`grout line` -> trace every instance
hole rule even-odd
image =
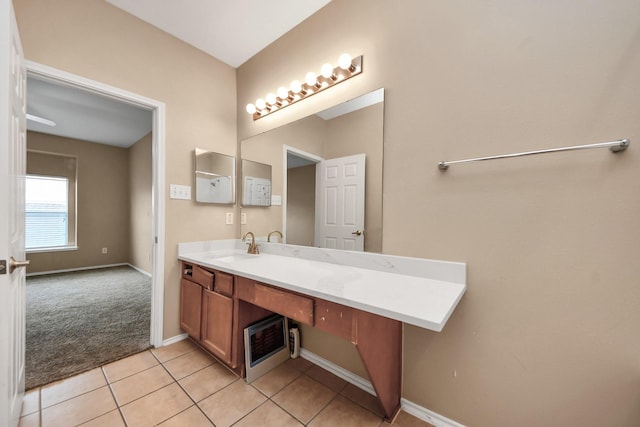
[[[101,372],[102,372],[113,399],[117,409],[125,426],[127,426],[128,425],[123,413],[121,409],[121,407],[118,401],[112,388],[112,384],[109,382],[105,371],[103,367],[101,367]]]
[[[161,361],[160,364],[163,368],[169,375],[178,386],[194,404],[195,406],[212,425],[215,426],[214,422],[208,416],[188,392],[169,370],[164,365]],[[191,408],[191,406],[182,411],[163,421],[164,422]],[[213,364],[194,372],[186,377],[185,378],[196,373],[213,365]],[[156,355],[154,353],[154,357],[159,361]],[[176,359],[178,357],[171,359],[167,360],[167,361]],[[210,396],[206,396],[203,400],[209,397]],[[217,390],[219,391],[223,389]],[[235,381],[231,382],[234,383]]]

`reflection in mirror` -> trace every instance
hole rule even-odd
[[[242,162],[242,206],[271,206],[271,180],[272,170],[271,165],[243,159]]]
[[[282,230],[285,243],[320,247],[326,245],[315,234],[316,225],[324,215],[317,213],[316,169],[320,161],[364,154],[366,159],[364,215],[364,230],[354,227],[348,234],[364,231],[356,238],[363,239],[364,251],[382,252],[382,179],[383,143],[384,89],[380,89],[324,111],[242,141],[241,152],[243,159],[268,163],[273,166],[272,185],[272,198],[274,202],[270,209],[246,212],[247,223],[241,226],[243,232],[252,231],[265,240],[270,231]],[[276,202],[281,199],[282,205]]]
[[[195,148],[195,177],[196,201],[204,203],[231,204],[235,203],[235,157],[230,156],[204,150],[199,148]]]

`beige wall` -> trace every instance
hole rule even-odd
[[[193,185],[193,151],[196,146],[205,149],[235,156],[237,148],[236,126],[236,82],[234,69],[146,23],[101,0],[58,0],[53,2],[32,0],[13,0],[26,59],[47,65],[163,102],[166,106],[166,188],[162,189],[167,196],[165,216],[165,248],[164,337],[169,338],[182,333],[179,327],[179,264],[177,260],[177,242],[237,237],[237,225],[225,226],[225,213],[234,208],[227,206],[202,206],[190,201],[168,199],[169,184]]]
[[[640,158],[636,144],[640,133],[640,48],[640,3],[634,0],[610,2],[433,1],[335,0],[238,69],[238,133],[241,140],[375,88],[385,87],[383,249],[385,253],[467,262],[468,291],[441,334],[405,326],[403,397],[469,426],[640,426],[640,341],[637,334],[640,323],[640,269],[634,257],[640,237]],[[344,51],[364,55],[364,74],[254,123],[243,105],[338,57]],[[606,150],[591,150],[453,166],[444,174],[437,170],[438,161],[605,141],[626,137],[635,141],[627,152],[615,155]],[[328,357],[349,366],[341,350],[326,351]]]
[[[29,273],[106,265],[129,262],[129,184],[128,153],[126,149],[34,132],[27,132],[27,148],[31,150],[68,155],[77,157],[77,250],[40,253],[29,253],[30,262]],[[28,156],[27,165],[28,173],[42,173],[42,169]],[[109,250],[107,254],[101,254],[105,247]]]
[[[128,148],[129,185],[130,207],[130,239],[130,264],[148,273],[152,273],[152,265],[153,233],[152,226],[153,222],[152,213],[152,134],[150,133]]]

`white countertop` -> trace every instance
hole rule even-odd
[[[466,264],[368,253],[343,251],[262,242],[259,255],[246,254],[246,245],[238,239],[179,244],[178,255],[179,259],[297,292],[377,314],[430,330],[441,331],[466,290]]]

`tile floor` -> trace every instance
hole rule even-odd
[[[374,397],[304,359],[292,359],[276,368],[250,385],[200,349],[188,339],[165,347],[146,351],[76,376],[28,391],[25,396],[20,427],[95,426],[160,426],[164,427],[197,426],[279,427],[294,426],[367,426],[382,427],[390,425],[383,421],[377,401]],[[427,423],[401,412],[394,425],[400,427],[428,427]]]

